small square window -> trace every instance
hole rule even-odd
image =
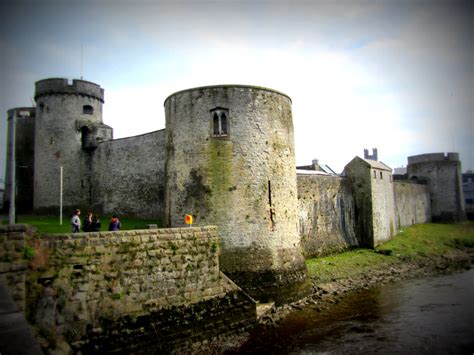
[[[93,115],[93,107],[89,105],[84,105],[83,108],[83,114]]]

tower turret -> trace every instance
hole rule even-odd
[[[408,179],[426,181],[430,190],[432,218],[433,221],[461,221],[466,219],[466,215],[462,187],[462,175],[461,164],[458,153],[431,153],[408,157],[408,164],[407,169]]]
[[[104,90],[94,83],[81,80],[74,80],[70,84],[67,79],[59,78],[52,78],[36,82],[35,98],[37,106],[36,112],[35,145],[35,172],[34,205],[35,209],[55,209],[59,206],[60,182],[60,167],[63,166],[63,205],[68,208],[72,208],[91,204],[91,157],[98,141],[112,139],[112,129],[102,123],[102,105],[104,101]]]
[[[221,269],[252,296],[260,299],[297,298],[306,291],[306,269],[301,251],[298,230],[296,176],[291,101],[289,97],[274,90],[258,87],[234,85],[195,88],[175,93],[166,99],[165,104],[167,144],[166,163],[166,223],[174,227],[184,225],[184,216],[188,213],[193,214],[197,225],[216,224],[219,228],[222,245],[220,259]]]
[[[35,107],[20,107],[8,110],[7,115],[7,150],[5,178],[5,191],[3,205],[4,210],[8,210],[10,202],[12,182],[12,177],[11,173],[12,153],[15,157],[14,167],[15,165],[15,183],[16,197],[15,199],[16,211],[21,213],[30,212],[33,207],[33,202],[31,197],[33,193],[34,147],[35,135]],[[13,133],[15,130],[15,137],[13,140]],[[15,141],[15,147],[12,146]]]

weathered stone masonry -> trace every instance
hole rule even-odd
[[[408,181],[394,181],[394,188],[397,222],[399,228],[421,223],[427,223],[431,221],[430,194],[427,186]]]
[[[354,200],[347,179],[336,176],[312,175],[301,172],[297,176],[298,188],[298,202],[299,224],[301,241],[304,253],[306,257],[318,256],[325,254],[342,250],[350,247],[359,245],[355,232],[355,211]]]
[[[195,88],[176,93],[165,99],[167,145],[166,158],[166,223],[172,226],[184,225],[184,214],[191,213],[199,225],[211,224],[218,225],[223,247],[220,260],[223,271],[257,300],[272,299],[279,301],[300,298],[307,290],[306,269],[302,255],[298,233],[296,175],[291,107],[291,100],[284,94],[266,88],[238,85]]]
[[[80,206],[91,205],[93,199],[92,192],[92,175],[91,166],[92,152],[100,141],[112,139],[112,129],[102,123],[102,105],[104,101],[104,91],[99,85],[81,80],[74,80],[70,86],[67,79],[47,79],[36,82],[35,98],[37,105],[35,122],[34,177],[34,208],[38,211],[56,211],[59,204],[60,180],[60,168],[63,167],[63,201],[65,208],[71,210]]]
[[[433,221],[462,221],[466,219],[466,215],[462,187],[461,164],[458,153],[432,153],[413,156],[408,157],[407,175],[409,180],[418,180],[426,182],[430,193],[431,203],[431,210]]]
[[[18,225],[0,227],[0,277],[6,280],[19,306],[34,313],[28,315],[31,323],[41,329],[42,333],[67,342],[73,350],[86,352],[135,351],[145,348],[149,351],[165,351],[195,347],[219,335],[234,334],[248,329],[254,325],[256,318],[255,302],[219,271],[219,244],[216,227],[129,231],[31,237]],[[35,255],[31,260],[24,260],[32,249]]]
[[[94,154],[94,158],[92,162],[93,179],[93,195],[98,198],[93,199],[92,209],[108,215],[115,213],[120,215],[137,216],[144,218],[156,218],[164,215],[165,163],[165,129],[137,136],[101,142]]]

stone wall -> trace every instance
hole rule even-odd
[[[115,213],[120,215],[137,216],[144,218],[155,218],[163,220],[164,210],[165,162],[165,130],[160,130],[147,134],[100,143],[92,161],[94,194],[95,198],[92,205],[94,209],[109,215]]]
[[[394,186],[395,202],[398,228],[420,223],[428,223],[431,221],[430,196],[427,186],[406,181],[395,181]]]
[[[196,347],[208,340],[227,334],[234,334],[248,329],[254,325],[256,320],[255,302],[219,271],[219,241],[216,227],[161,229],[114,232],[102,232],[31,237],[5,229],[0,230],[3,278],[13,280],[9,284],[14,295],[21,291],[21,281],[5,274],[17,270],[24,275],[26,282],[26,309],[29,319],[47,339],[65,342],[75,351],[89,352],[138,351],[158,352]],[[24,269],[27,256],[28,269]]]
[[[26,239],[34,232],[28,225],[0,225],[0,282],[5,284],[9,288],[11,295],[19,310],[25,310],[26,294],[25,289],[26,281],[25,277],[28,266],[28,261],[25,256]]]
[[[299,231],[303,250],[305,257],[314,257],[345,249],[354,246],[358,246],[355,230],[354,201],[347,179],[342,178],[335,176],[313,175],[298,174],[297,179],[298,195]]]

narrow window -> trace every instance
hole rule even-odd
[[[211,109],[212,125],[212,136],[216,137],[227,136],[228,134],[228,126],[229,128],[228,118],[229,110],[225,108],[218,107],[212,110]]]
[[[270,210],[269,211],[269,215],[271,224],[270,227],[271,231],[274,231],[275,229],[275,213],[274,209],[272,205],[272,198],[271,183],[269,179],[268,181],[268,201]]]
[[[383,174],[381,170],[380,173],[380,179],[383,179]]]
[[[217,113],[214,113],[213,118],[213,134],[214,136],[218,136],[219,134],[219,118]]]
[[[373,178],[376,179],[376,172],[374,169],[373,174]]]
[[[39,110],[42,114],[44,111],[45,106],[43,102],[42,101],[39,105]]]
[[[220,119],[221,127],[221,135],[227,135],[227,120],[226,115],[223,111],[221,114],[221,121]]]
[[[84,105],[83,108],[83,114],[92,115],[93,113],[93,107],[89,105]]]

